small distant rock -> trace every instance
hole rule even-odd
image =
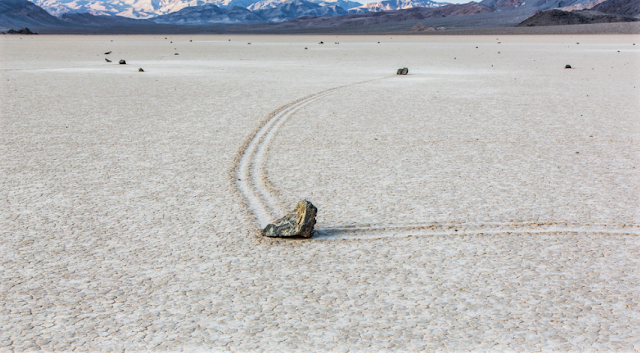
[[[189,40],[189,42],[192,42],[192,40]]]
[[[126,65],[126,61],[124,59],[120,59],[122,60],[119,60],[119,64],[122,65]]]
[[[109,51],[104,53],[106,55],[108,55],[112,53],[112,51]]]
[[[174,53],[174,55],[179,55],[179,53]]]
[[[139,72],[144,72],[144,69],[143,68],[139,68],[138,71]]]
[[[404,67],[406,68],[401,68],[397,70],[397,75],[407,75],[408,73],[408,68]]]
[[[565,64],[565,69],[570,69],[573,67],[571,65],[567,64],[566,66]]]
[[[303,49],[307,50],[309,48],[306,47]]]
[[[262,232],[263,236],[272,237],[301,237],[310,238],[313,234],[313,230],[316,223],[315,219],[317,212],[317,208],[310,202],[306,200],[299,201],[295,210],[276,221],[266,226]]]
[[[317,44],[325,44],[323,43],[325,42],[321,41]]]
[[[110,59],[106,58],[105,57],[105,61],[109,63],[112,62]]]
[[[335,44],[339,44],[339,42],[334,42]]]

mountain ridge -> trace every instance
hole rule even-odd
[[[350,0],[262,0],[258,10],[253,11],[241,6],[232,6],[232,4],[256,4],[256,0],[216,0],[228,4],[223,7],[209,3],[204,5],[182,9],[173,13],[146,19],[133,19],[128,17],[85,13],[68,13],[56,18],[28,0],[1,0],[0,5],[0,30],[17,29],[28,27],[40,33],[84,33],[88,34],[147,33],[297,33],[415,33],[426,32],[419,29],[442,32],[478,30],[482,29],[515,27],[548,7],[548,1],[538,7],[530,6],[518,0],[484,0],[480,3],[452,4],[429,8],[420,7],[378,12],[350,13],[339,5],[352,6]],[[538,15],[539,22],[533,26],[542,26],[567,23],[603,23],[637,21],[626,15],[608,14],[594,10],[566,15]],[[637,0],[607,0],[602,2],[598,0],[550,0],[554,6],[561,6],[563,10],[589,8],[598,5],[604,7],[604,11],[618,11],[638,13]],[[637,26],[616,26],[615,32],[632,33]],[[164,4],[159,0],[153,0],[156,7]],[[566,20],[567,15],[574,20]]]

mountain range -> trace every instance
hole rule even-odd
[[[422,0],[388,0],[364,5],[348,0],[197,0],[197,6],[181,7],[185,4],[193,4],[195,0],[114,0],[108,3],[119,16],[107,11],[104,0],[35,0],[50,6],[64,4],[53,10],[54,16],[35,4],[25,0],[0,0],[0,30],[29,27],[43,33],[201,33],[245,33],[290,31],[300,33],[311,33],[315,30],[336,33],[400,32],[431,30],[435,28],[464,29],[511,27],[519,25],[527,27],[577,23],[601,23],[638,21],[640,10],[640,0],[485,0],[458,5]],[[62,8],[68,9],[72,2],[74,9],[63,13]],[[92,9],[86,13],[80,10],[88,8]]]
[[[207,7],[205,11],[213,9],[209,5],[214,5],[222,9],[237,7],[245,8],[252,11],[261,11],[279,7],[291,1],[285,0],[34,0],[35,4],[56,16],[66,13],[89,13],[95,15],[113,15],[132,18],[143,19],[173,13],[189,7]],[[425,0],[392,0],[363,5],[359,2],[347,0],[307,0],[323,7],[333,7],[335,12],[338,6],[343,10],[357,9],[352,13],[360,13],[384,11],[417,7],[439,7],[447,4]]]

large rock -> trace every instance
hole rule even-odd
[[[317,212],[317,208],[310,202],[306,200],[301,200],[297,205],[296,209],[282,218],[266,226],[262,232],[263,236],[272,237],[303,237],[308,238],[312,236],[314,227],[316,222],[315,219]]]

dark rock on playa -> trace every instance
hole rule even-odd
[[[143,68],[139,68],[138,71],[139,72],[144,72],[144,69]]]
[[[266,226],[262,232],[263,236],[272,237],[302,237],[309,238],[312,236],[314,227],[316,222],[315,219],[317,212],[317,208],[310,202],[306,200],[299,201],[295,210],[273,223]]]
[[[107,58],[105,58],[105,61],[109,63],[112,62],[112,61]]]
[[[119,60],[119,64],[124,65],[126,65],[126,61],[124,59],[120,59],[122,60]]]
[[[397,75],[407,75],[408,73],[408,68],[401,68],[397,70]]]
[[[567,65],[569,64],[565,65],[565,69],[571,69],[572,68],[571,65]]]
[[[112,53],[112,51],[109,51],[104,53],[106,55],[108,55]]]

